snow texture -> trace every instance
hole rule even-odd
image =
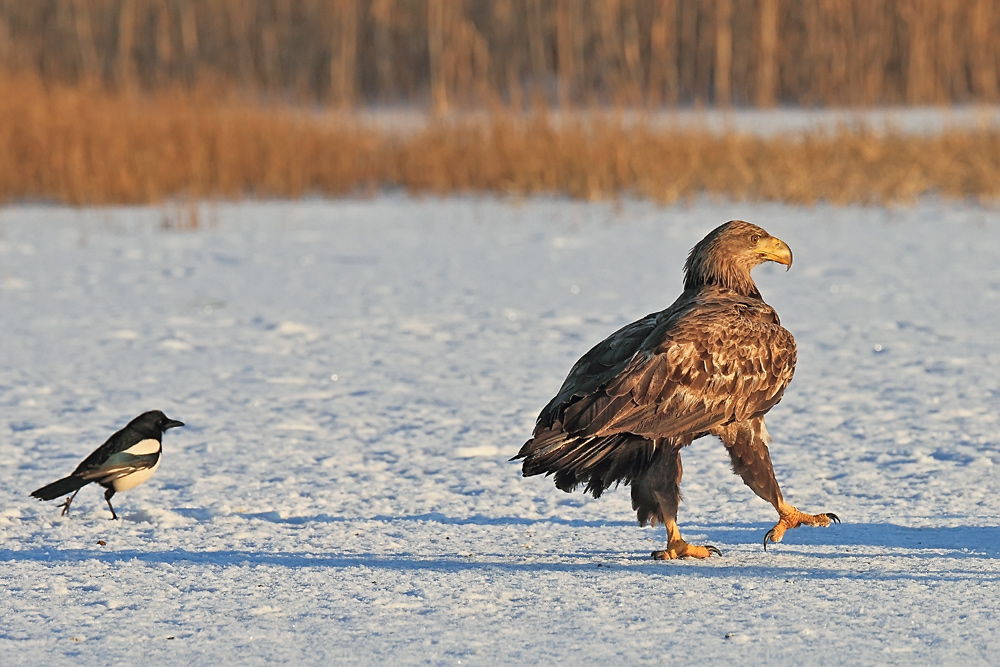
[[[561,200],[421,199],[387,196],[359,201],[203,205],[197,231],[178,230],[182,209],[14,207],[0,211],[0,653],[1,664],[356,664],[647,663],[678,660],[722,664],[996,664],[1000,650],[1000,491],[997,406],[1000,395],[1000,230],[994,211],[931,199],[911,209],[800,207],[699,201],[667,209],[644,203],[590,204]],[[704,561],[654,562],[648,552],[665,544],[662,529],[638,528],[626,488],[597,499],[559,492],[546,477],[523,478],[509,458],[529,436],[536,416],[580,355],[619,326],[670,304],[679,292],[683,257],[706,232],[730,218],[747,218],[788,242],[796,255],[789,273],[772,264],[755,270],[756,282],[799,342],[798,371],[782,402],[768,416],[776,474],[787,499],[805,511],[836,511],[845,523],[825,529],[799,528],[765,553],[760,542],[777,515],[731,473],[723,446],[708,437],[686,449],[680,525],[689,541],[717,545],[725,556]],[[82,489],[68,518],[27,494],[66,473],[129,419],[152,408],[188,424],[165,435],[163,465],[149,482],[114,499],[122,521],[112,522],[97,486]]]
[[[911,135],[935,136],[945,131],[996,130],[1000,127],[1000,108],[995,105],[956,105],[944,107],[819,108],[806,111],[800,108],[748,109],[682,108],[660,112],[619,110],[606,112],[551,110],[546,116],[554,123],[586,121],[591,118],[603,118],[611,122],[622,122],[627,125],[640,123],[651,128],[682,131],[700,130],[718,134],[747,134],[765,137],[811,133],[833,133],[843,129]],[[492,117],[489,111],[468,112],[458,111],[432,118],[418,109],[377,108],[368,110],[359,118],[356,114],[332,115],[337,122],[359,122],[385,131],[406,134],[427,129],[430,124],[473,122],[489,123]],[[329,112],[322,117],[331,118]]]

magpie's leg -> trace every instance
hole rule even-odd
[[[60,505],[58,507],[62,508],[61,516],[68,516],[69,509],[72,502],[79,490],[78,488],[75,492]]]
[[[112,515],[111,520],[115,520],[118,518],[113,507],[111,503],[111,499],[115,494],[115,488],[111,487],[107,489],[105,495],[105,499],[111,511]]]

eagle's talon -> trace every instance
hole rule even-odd
[[[765,534],[763,542],[763,546],[765,553],[767,550],[767,546],[769,541],[777,543],[781,539],[774,539],[775,530],[776,529],[772,528]]]
[[[654,560],[673,560],[690,558],[703,559],[710,558],[712,554],[722,556],[721,552],[718,548],[711,545],[697,546],[687,544],[684,540],[678,539],[669,543],[666,549],[653,551],[651,555]]]
[[[822,527],[826,527],[834,523],[841,523],[840,517],[833,513],[822,513],[814,515],[806,514],[787,504],[783,504],[779,509],[780,518],[778,523],[768,531],[764,538],[763,546],[766,552],[768,541],[776,543],[781,541],[785,531],[804,525]]]

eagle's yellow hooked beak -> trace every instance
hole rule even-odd
[[[761,240],[756,249],[757,254],[766,261],[773,261],[785,265],[787,270],[791,267],[793,258],[791,250],[787,244],[775,237],[769,237]]]

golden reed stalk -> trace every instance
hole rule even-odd
[[[525,115],[500,110],[464,121],[440,120],[406,133],[381,130],[349,114],[304,112],[300,107],[271,105],[199,91],[166,90],[147,96],[126,92],[109,93],[101,87],[44,84],[36,78],[0,76],[0,87],[9,93],[0,97],[0,202],[43,200],[81,205],[161,202],[178,198],[298,197],[304,195],[361,195],[394,186],[416,193],[486,192],[518,195],[553,194],[589,199],[638,196],[668,203],[706,193],[741,199],[813,203],[823,200],[840,204],[906,202],[924,194],[995,201],[1000,193],[1000,132],[993,130],[952,131],[929,137],[848,130],[771,138],[664,129],[612,115],[555,117],[544,112]]]

